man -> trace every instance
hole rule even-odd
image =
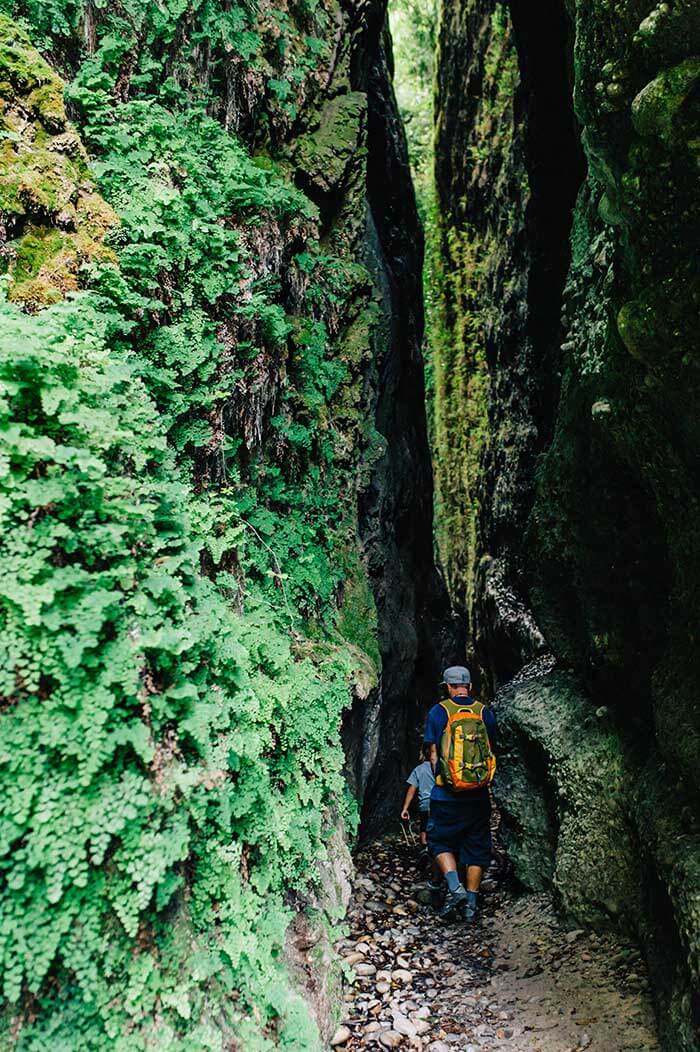
[[[489,866],[491,858],[490,803],[489,784],[496,766],[493,754],[497,728],[495,717],[490,709],[471,699],[471,677],[468,668],[456,665],[445,670],[443,679],[450,701],[434,705],[427,715],[424,742],[430,746],[432,763],[437,776],[430,800],[430,816],[427,833],[428,847],[447,883],[447,896],[439,915],[445,922],[460,916],[471,922],[476,918],[478,893],[484,868]],[[446,752],[450,747],[450,731],[446,732],[454,716],[469,718],[471,728],[475,733],[469,736],[470,742],[478,738],[483,764],[465,764],[465,767],[481,767],[472,787],[463,782]],[[466,889],[462,884],[458,871],[458,862],[466,867]]]

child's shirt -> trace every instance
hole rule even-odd
[[[431,765],[429,761],[425,761],[416,766],[407,778],[407,784],[411,785],[417,788],[418,792],[419,810],[424,811],[429,810],[431,793],[435,783],[435,776]]]

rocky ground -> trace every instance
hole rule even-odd
[[[427,862],[416,847],[395,836],[368,844],[358,852],[355,890],[349,914],[350,933],[338,946],[348,965],[343,1020],[331,1044],[340,1049],[379,1048],[426,1049],[430,1052],[573,1052],[582,1048],[600,1052],[651,1052],[658,1049],[647,978],[637,949],[615,936],[567,929],[559,920],[547,895],[516,895],[503,870],[492,871],[484,885],[482,917],[477,926],[440,925],[424,888]]]

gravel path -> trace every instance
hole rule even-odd
[[[427,875],[419,852],[399,839],[386,837],[359,850],[354,894],[349,914],[350,936],[338,944],[348,966],[348,980],[344,997],[344,1021],[332,1041],[339,1050],[370,1048],[426,1049],[430,1052],[572,1052],[582,1049],[605,1052],[659,1052],[644,966],[636,949],[616,936],[567,929],[560,924],[548,895],[516,895],[497,874],[485,880],[482,917],[478,926],[440,925],[421,885]]]

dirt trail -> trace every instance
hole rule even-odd
[[[601,1052],[659,1052],[644,966],[635,947],[615,936],[568,930],[560,924],[547,895],[517,896],[497,874],[485,881],[481,922],[477,926],[441,925],[420,886],[426,875],[418,851],[396,837],[386,838],[359,850],[355,891],[349,915],[350,936],[338,945],[355,974],[348,983],[344,997],[344,1023],[333,1040],[339,1049],[375,1048],[426,1049],[430,1052],[572,1052],[581,1048]]]

